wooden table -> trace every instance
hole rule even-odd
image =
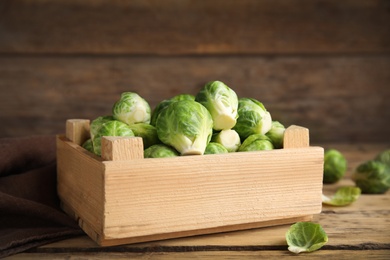
[[[281,225],[283,226],[270,227],[251,230],[232,232],[137,244],[111,247],[99,247],[92,240],[85,236],[65,240],[50,244],[6,258],[9,259],[132,259],[190,259],[194,258],[207,259],[258,259],[263,257],[267,259],[280,259],[296,255],[287,251],[287,245],[285,239],[285,233],[291,225]],[[322,213],[313,217],[313,221],[321,224],[328,235],[329,241],[324,247],[314,253],[301,253],[299,257],[314,259],[321,259],[325,257],[332,259],[390,259],[390,191],[382,195],[362,195],[354,204],[344,207],[323,206]],[[326,148],[336,148],[344,154],[349,163],[346,177],[337,184],[324,185],[324,194],[331,195],[340,186],[354,184],[349,178],[352,171],[362,162],[371,158],[384,149],[390,148],[390,144],[327,144],[322,146]]]

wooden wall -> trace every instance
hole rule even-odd
[[[253,97],[263,102],[274,118],[287,125],[296,124],[309,127],[312,142],[390,142],[390,0],[268,0],[210,0],[206,1],[174,0],[105,1],[101,0],[1,0],[0,8],[0,137],[64,133],[65,120],[69,118],[93,118],[110,113],[112,105],[123,91],[136,91],[154,107],[159,101],[181,93],[195,94],[209,80],[221,80],[236,91],[239,96]]]

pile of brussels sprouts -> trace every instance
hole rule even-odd
[[[362,193],[369,194],[381,194],[386,192],[390,187],[390,150],[386,150],[381,152],[374,158],[360,164],[353,172],[351,178]],[[333,149],[325,150],[324,159],[324,174],[323,182],[326,184],[330,184],[338,182],[342,178],[343,178],[347,169],[347,161],[344,156],[340,151]]]
[[[147,101],[136,93],[130,92],[122,93],[120,99],[113,104],[112,115],[98,117],[91,122],[90,133],[91,138],[83,144],[84,148],[100,156],[101,152],[101,137],[106,136],[138,136],[143,138],[145,158],[156,158],[189,155],[198,155],[248,151],[269,150],[283,147],[283,139],[285,128],[279,121],[272,121],[271,116],[262,103],[252,98],[239,98],[235,92],[221,81],[210,81],[195,95],[181,94],[160,102],[152,111]]]

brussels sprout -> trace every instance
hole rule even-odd
[[[163,109],[173,102],[184,100],[195,100],[195,96],[194,95],[186,94],[180,94],[169,99],[161,101],[155,108],[152,113],[150,124],[154,126],[156,125],[156,121],[158,116]]]
[[[286,233],[285,237],[288,245],[288,250],[292,252],[297,254],[303,252],[310,252],[315,251],[319,249],[328,242],[328,237],[323,229],[320,224],[309,222],[298,222],[293,224]]]
[[[162,144],[156,144],[154,145],[153,145],[144,150],[144,158],[157,158],[174,157],[179,155],[179,154],[176,150],[169,146]]]
[[[199,92],[196,96],[194,100],[205,106],[210,113],[214,123],[213,129],[216,130],[231,129],[236,123],[237,118],[238,98],[235,92],[230,88],[222,82],[218,81],[211,81],[206,84]]]
[[[240,138],[238,134],[235,130],[229,129],[225,129],[227,130],[222,130],[219,132],[213,134],[211,141],[215,142],[220,144],[226,148],[228,152],[236,152],[239,148],[241,144],[241,142]]]
[[[348,205],[352,203],[358,199],[361,193],[361,189],[357,187],[346,186],[344,187],[340,187],[336,192],[333,197],[330,198],[324,195],[322,197],[322,203],[325,204],[333,206],[344,206]]]
[[[137,94],[132,92],[125,92],[121,94],[119,101],[115,102],[112,109],[112,113],[115,119],[128,124],[141,123],[150,123],[151,111],[150,107],[146,100],[141,97]]]
[[[265,135],[261,134],[253,134],[246,138],[240,147],[238,151],[240,152],[247,151],[254,151],[267,150],[271,150],[274,148],[272,143],[270,139]]]
[[[218,143],[214,142],[210,142],[206,147],[204,154],[219,154],[228,153],[228,150],[222,145]]]
[[[133,132],[128,125],[120,121],[116,120],[109,120],[105,122],[104,122],[98,130],[96,134],[92,140],[93,143],[94,153],[100,156],[101,156],[101,138],[104,136],[131,136],[129,137],[135,136]]]
[[[115,120],[113,116],[100,116],[92,121],[90,125],[90,136],[92,140],[93,140],[95,136],[99,131],[99,130],[104,123],[106,122]]]
[[[129,128],[133,131],[134,135],[138,137],[142,137],[143,141],[144,149],[145,149],[151,146],[160,142],[157,135],[157,131],[155,127],[151,125],[144,123],[136,123],[138,124],[133,124],[129,125]]]
[[[245,139],[250,135],[255,134],[265,134],[271,129],[272,125],[272,119],[270,113],[267,111],[262,103],[254,99],[250,98],[240,98],[238,105],[238,117],[237,122],[233,129],[237,131],[243,141]]]
[[[284,125],[282,124],[278,121],[272,121],[271,129],[266,133],[266,137],[267,135],[271,140],[274,146],[274,148],[278,149],[283,147],[283,141],[285,129]]]
[[[212,130],[213,122],[210,114],[206,108],[196,101],[188,100],[183,100],[172,103],[164,109],[161,112],[157,119],[156,123],[157,133],[160,140],[165,144],[173,147],[182,155],[198,154],[199,155],[203,154],[207,145],[210,141],[212,134]]]
[[[325,150],[324,159],[323,181],[323,182],[328,184],[337,182],[344,176],[347,169],[347,162],[345,158],[342,153],[334,149]]]
[[[386,150],[378,154],[375,158],[376,161],[379,161],[388,165],[389,167],[390,165],[390,149]]]
[[[92,139],[87,139],[82,145],[83,148],[92,153],[94,153]]]
[[[369,194],[381,194],[386,192],[390,187],[390,166],[387,165],[379,161],[371,160],[364,163],[360,164],[352,175],[352,179],[359,188],[361,189],[362,193]]]

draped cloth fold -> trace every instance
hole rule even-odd
[[[78,227],[77,223],[63,212],[60,208],[60,204],[56,188],[56,153],[55,136],[32,136],[17,138],[0,138],[0,258],[25,251],[32,248],[63,239],[83,234],[83,231]]]

